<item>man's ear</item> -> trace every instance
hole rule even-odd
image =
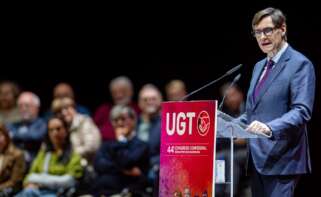
[[[281,26],[282,36],[285,36],[287,29],[286,25],[284,22]]]

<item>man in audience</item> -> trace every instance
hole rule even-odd
[[[110,122],[110,111],[113,105],[118,105],[129,106],[133,108],[136,112],[137,113],[139,113],[139,110],[137,104],[132,101],[133,93],[133,85],[131,81],[128,77],[124,76],[120,76],[111,80],[109,87],[112,99],[112,104],[110,103],[105,103],[100,106],[96,111],[94,115],[94,121],[99,128],[103,139],[104,141],[109,140],[115,139],[115,134],[112,126]]]
[[[40,105],[40,100],[38,96],[32,92],[22,92],[18,99],[18,105],[21,121],[8,125],[8,128],[13,141],[15,145],[23,150],[25,154],[25,159],[27,163],[28,168],[32,161],[35,157],[40,147],[42,140],[46,133],[46,123],[42,118],[38,117]]]
[[[63,82],[62,82],[58,84],[54,87],[53,93],[53,97],[54,99],[59,98],[68,97],[74,100],[75,102],[75,94],[73,89],[71,85],[67,83]],[[88,108],[84,106],[80,105],[76,103],[75,108],[78,113],[83,114],[90,116],[90,112]]]
[[[235,146],[234,153],[234,175],[234,194],[242,197],[249,196],[249,181],[245,175],[245,171],[247,152],[245,139],[237,139],[233,141]],[[222,111],[234,117],[238,117],[242,113],[244,112],[244,97],[243,93],[240,88],[236,85],[230,85],[230,83],[226,83],[221,87],[220,91],[221,97],[226,96],[223,105]],[[223,160],[225,161],[225,170],[227,179],[230,179],[230,143],[229,139],[222,138],[218,138],[216,148],[216,159]],[[218,185],[217,184],[216,195],[217,197],[229,195],[230,191],[230,187],[222,184]]]
[[[185,84],[182,80],[174,79],[176,80],[171,80],[166,86],[165,88],[167,100],[170,101],[178,101],[182,99],[187,94]]]
[[[17,98],[19,95],[19,90],[18,85],[11,81],[3,81],[1,82],[0,83],[0,122],[4,123],[5,124],[12,123],[20,121],[19,111],[17,106],[16,104]]]
[[[147,182],[146,176],[148,164],[148,146],[142,141],[137,138],[135,129],[136,125],[136,115],[134,110],[127,106],[117,105],[112,108],[110,116],[115,133],[116,139],[104,143],[98,153],[94,163],[95,169],[98,175],[97,179],[91,189],[91,193],[97,196],[105,195],[106,197],[116,193],[120,193],[126,190],[139,196],[140,192],[144,192]]]
[[[138,138],[147,143],[149,147],[149,162],[150,166],[148,176],[149,181],[154,187],[154,193],[158,193],[158,177],[160,157],[160,142],[161,124],[160,111],[161,107],[162,97],[161,93],[157,87],[151,84],[147,84],[142,87],[139,93],[139,105],[141,112],[138,121],[137,130],[137,134]]]

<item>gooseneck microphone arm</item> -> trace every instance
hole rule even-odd
[[[220,77],[212,81],[197,89],[188,94],[181,99],[181,101],[183,101],[187,99],[187,98],[204,89],[212,85],[213,84],[214,84],[224,78],[232,74],[236,71],[240,69],[242,66],[242,64],[239,64],[228,71],[223,75]]]
[[[238,74],[233,80],[232,82],[225,91],[224,94],[224,95],[220,104],[218,108],[219,110],[223,110],[222,109],[227,93],[227,91],[236,84],[237,80],[238,82],[241,76],[241,74]]]

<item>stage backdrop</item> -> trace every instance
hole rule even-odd
[[[192,101],[190,102],[164,102],[162,105],[161,154],[160,159],[160,191],[159,196],[165,197],[182,196],[213,196],[215,183],[214,178],[215,155],[216,115],[217,101]]]

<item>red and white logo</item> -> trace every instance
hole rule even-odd
[[[198,133],[202,136],[208,135],[207,134],[210,128],[210,117],[208,113],[209,112],[203,111],[201,111],[198,116],[197,121],[197,127]]]

